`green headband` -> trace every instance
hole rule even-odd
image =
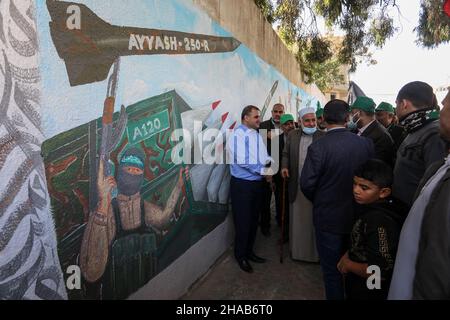
[[[136,156],[132,155],[128,155],[128,156],[123,157],[120,162],[121,165],[131,166],[135,167],[139,167],[140,169],[144,169],[144,163]]]

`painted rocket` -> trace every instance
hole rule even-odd
[[[47,6],[51,17],[50,26],[51,35],[58,54],[65,62],[71,86],[81,85],[104,80],[106,79],[113,63],[120,57],[133,55],[178,54],[198,54],[232,52],[240,46],[240,42],[234,38],[180,32],[176,31],[117,26],[111,25],[100,18],[85,5],[79,3],[47,0]],[[73,16],[72,12],[79,15],[79,23],[72,23]]]

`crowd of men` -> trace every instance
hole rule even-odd
[[[416,81],[406,84],[398,93],[394,107],[385,101],[377,105],[370,97],[358,97],[351,105],[341,100],[332,100],[323,107],[299,109],[297,123],[291,114],[286,114],[282,104],[274,104],[271,119],[261,123],[260,111],[255,105],[243,108],[240,126],[236,128],[228,140],[227,147],[231,160],[231,202],[236,231],[235,246],[235,257],[241,269],[247,272],[254,272],[251,263],[265,263],[265,259],[256,255],[253,250],[259,222],[263,236],[270,236],[270,203],[273,192],[275,196],[277,224],[289,231],[281,241],[289,242],[291,259],[320,263],[327,299],[450,299],[450,293],[450,137],[450,89],[440,108],[431,86],[423,82]],[[368,280],[377,269],[380,273],[379,284],[374,287],[368,286]],[[265,145],[261,129],[270,130]],[[279,156],[272,155],[275,141],[278,146]]]

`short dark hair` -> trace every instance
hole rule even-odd
[[[388,164],[383,161],[376,159],[370,159],[356,169],[354,175],[360,178],[370,181],[376,185],[381,188],[391,188],[393,181],[393,173],[392,169]]]
[[[284,110],[285,108],[285,106],[284,105],[280,103],[277,103],[273,105],[272,110],[272,112],[275,108],[276,107],[280,106],[281,108],[282,106]]]
[[[244,117],[250,115],[250,114],[253,110],[257,110],[259,111],[261,110],[257,107],[252,105],[249,105],[245,107],[242,112],[241,116],[241,120],[244,120]]]
[[[345,124],[346,122],[347,117],[350,112],[350,107],[348,103],[342,100],[336,99],[334,99],[330,101],[324,106],[324,112],[323,116],[325,121],[329,124]]]
[[[415,81],[407,84],[401,88],[397,96],[397,101],[404,99],[410,100],[413,105],[418,109],[429,108],[433,106],[434,102],[434,97],[433,88],[428,84],[424,82],[419,81]]]

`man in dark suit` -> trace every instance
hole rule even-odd
[[[309,147],[304,165],[301,173],[300,184],[302,192],[313,204],[313,219],[315,230],[317,247],[320,259],[321,268],[323,272],[327,299],[344,299],[344,291],[342,277],[337,268],[337,264],[347,248],[347,241],[354,222],[353,181],[354,170],[374,155],[374,147],[371,140],[351,133],[345,128],[350,116],[350,106],[343,100],[331,100],[324,108],[324,117],[327,124],[327,134],[316,141]]]
[[[283,150],[288,138],[289,133],[295,129],[294,118],[291,114],[283,114],[280,119],[280,122],[282,133],[279,137],[279,152],[274,160],[277,161],[279,160],[278,165],[279,170],[273,177],[273,188],[275,196],[276,216],[277,225],[281,226],[282,220],[283,182],[283,178],[281,172],[281,161]],[[288,195],[286,192],[285,201],[285,213],[284,222],[285,230],[288,230],[289,222],[289,216],[288,212],[289,202]],[[288,232],[285,232],[282,241],[286,242],[288,239]]]
[[[375,118],[375,110],[376,104],[370,97],[358,97],[352,105],[351,108],[352,110],[353,126],[356,124],[356,128],[353,128],[355,133],[361,136],[369,138],[373,141],[375,148],[375,157],[385,162],[393,168],[394,154],[394,143],[389,133]]]
[[[402,127],[395,123],[395,111],[394,107],[390,104],[386,102],[381,102],[375,110],[376,114],[376,118],[378,122],[384,126],[388,131],[392,138],[394,142],[394,159],[396,153],[404,139],[406,138],[407,134],[406,130]]]
[[[271,155],[271,143],[272,139],[275,139],[277,135],[270,130],[277,130],[280,135],[281,131],[280,117],[284,114],[285,110],[284,105],[278,103],[273,106],[272,111],[272,117],[268,120],[261,123],[259,129],[262,130],[267,130],[267,150],[269,155]],[[265,188],[262,207],[261,212],[261,219],[260,223],[261,231],[264,236],[269,237],[271,233],[270,234],[271,216],[271,212],[270,207],[272,195],[272,185],[266,182]]]

